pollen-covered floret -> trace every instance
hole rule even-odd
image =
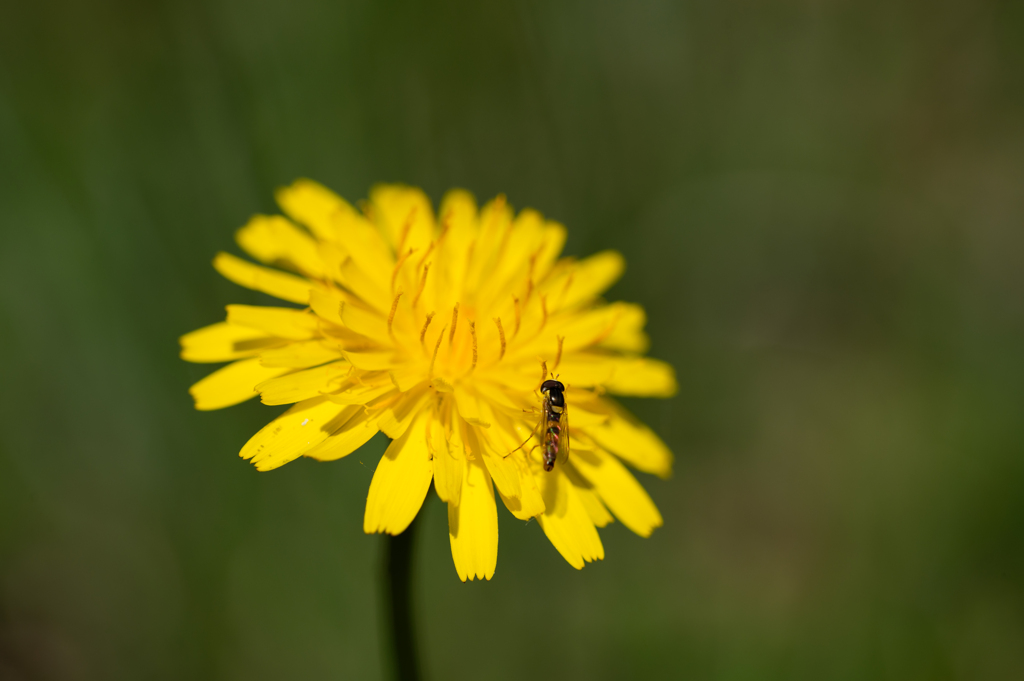
[[[358,210],[319,184],[303,179],[278,191],[277,200],[287,217],[257,215],[236,233],[238,244],[262,266],[221,252],[213,266],[229,280],[295,304],[289,307],[227,306],[227,320],[182,336],[182,358],[195,362],[230,362],[190,388],[198,410],[228,407],[258,395],[266,405],[295,405],[252,437],[240,453],[260,470],[270,470],[303,456],[325,461],[345,457],[380,431],[393,440],[374,472],[365,512],[364,531],[399,534],[413,521],[431,484],[448,507],[450,545],[460,579],[491,578],[496,566],[498,540],[495,489],[508,510],[519,519],[536,518],[555,548],[576,568],[605,555],[597,530],[615,518],[643,537],[663,522],[651,499],[623,464],[664,477],[670,474],[672,455],[656,435],[605,395],[668,397],[677,387],[669,365],[642,356],[648,345],[643,308],[629,303],[605,303],[598,298],[623,272],[623,258],[611,250],[580,260],[560,257],[566,229],[527,208],[516,215],[501,195],[478,210],[470,194],[455,189],[444,198],[437,221],[429,201],[418,188],[378,185]],[[555,376],[563,383],[570,457],[545,471],[538,423],[544,421],[541,383]]]

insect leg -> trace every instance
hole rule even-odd
[[[506,458],[520,449],[532,438],[533,438],[535,434],[531,432],[529,436],[516,448],[511,451],[502,458]]]

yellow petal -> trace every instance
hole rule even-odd
[[[599,449],[594,451],[573,450],[572,459],[572,466],[585,479],[590,483],[608,508],[624,525],[637,534],[644,537],[649,536],[653,530],[663,524],[661,515],[646,491],[626,468],[613,456]]]
[[[535,281],[543,281],[550,271],[561,253],[567,237],[567,231],[564,226],[556,222],[549,220],[545,223],[542,247],[538,250],[538,255],[534,269]]]
[[[545,505],[536,479],[532,472],[521,473],[520,480],[521,494],[519,498],[511,497],[501,494],[500,488],[499,493],[507,509],[518,519],[527,520],[538,516],[545,511]],[[517,466],[521,462],[517,459]],[[521,468],[526,468],[524,463]]]
[[[475,201],[472,195],[464,190],[451,190],[445,196],[441,204],[442,235],[438,243],[438,256],[427,286],[434,292],[433,302],[435,306],[428,309],[449,309],[458,300],[463,290],[467,269],[469,250],[477,235],[477,210]]]
[[[608,421],[603,425],[580,429],[587,435],[595,440],[599,445],[615,454],[639,470],[666,478],[670,476],[673,458],[670,450],[649,428],[616,404],[607,399],[597,399],[590,403],[577,407],[576,411],[585,410],[608,417]]]
[[[483,427],[489,427],[490,423],[486,418],[481,415],[480,406],[476,396],[470,393],[464,388],[460,386],[455,386],[454,393],[456,402],[460,416],[468,423]]]
[[[510,364],[493,367],[489,372],[489,378],[500,384],[508,394],[529,403],[531,408],[535,410],[539,407],[542,398],[539,389],[543,380],[541,374],[541,362],[535,362]],[[576,384],[570,382],[567,387],[576,387]],[[550,370],[545,378],[550,378]],[[523,409],[528,409],[524,405]]]
[[[573,483],[575,493],[583,505],[595,526],[601,528],[613,522],[613,518],[595,491],[590,487],[588,482],[575,475],[570,462],[565,471],[566,475]]]
[[[384,313],[389,312],[394,296],[386,287],[388,283],[381,281],[380,273],[367,272],[360,264],[345,251],[334,245],[325,243],[320,246],[321,257],[331,265],[329,271],[332,278],[368,305]]]
[[[337,389],[351,369],[351,365],[344,361],[338,361],[332,363],[267,380],[257,385],[256,390],[260,393],[262,403],[269,405],[290,404],[315,397]]]
[[[613,329],[599,344],[605,348],[634,353],[645,353],[649,347],[649,338],[644,331],[646,323],[646,315],[644,309],[638,305],[626,303],[618,303],[621,313]]]
[[[572,354],[564,357],[558,367],[559,380],[573,388],[591,388],[597,386],[605,386],[615,375],[617,357],[583,352]]]
[[[544,285],[565,243],[566,231],[564,227],[554,221],[544,221],[541,225],[536,224],[543,218],[535,211],[526,208],[517,218],[510,237],[501,249],[506,255],[502,262],[503,268],[498,274],[506,273],[510,276],[500,287],[492,289],[492,297],[481,302],[491,304],[504,300],[511,302],[511,296],[522,296],[536,284]],[[551,307],[550,311],[554,311],[556,307]]]
[[[432,464],[426,442],[424,427],[426,418],[422,413],[418,420],[388,447],[377,466],[370,487],[364,519],[364,529],[366,533],[385,532],[396,536],[405,530],[415,517],[422,504],[432,479]]]
[[[603,385],[610,393],[622,395],[644,397],[669,397],[675,394],[678,388],[673,367],[663,361],[642,357],[618,358],[614,361],[614,375]]]
[[[514,457],[511,453],[516,445],[509,446],[509,441],[515,438],[509,433],[501,432],[500,428],[471,428],[477,442],[475,449],[482,449],[483,460],[495,484],[499,489],[503,497],[519,498],[521,494],[520,473]],[[495,423],[497,417],[489,403],[480,399],[481,416],[490,423]]]
[[[255,386],[266,380],[290,371],[290,369],[277,367],[271,368],[262,366],[257,358],[237,361],[213,372],[190,387],[189,391],[195,402],[195,408],[199,410],[214,410],[238,404],[256,396]]]
[[[475,578],[491,580],[496,567],[498,544],[498,526],[493,487],[486,468],[477,460],[466,460],[460,502],[448,504],[449,536],[456,571],[463,582]]]
[[[354,366],[365,371],[378,371],[389,370],[395,366],[395,356],[393,351],[389,350],[377,350],[353,351],[343,350],[343,354],[348,361]]]
[[[222,252],[217,254],[213,262],[214,267],[222,276],[241,286],[266,293],[272,296],[295,303],[304,304],[308,302],[310,289],[316,287],[310,282],[300,277],[250,263],[227,253]]]
[[[281,367],[304,368],[321,364],[342,357],[342,353],[336,345],[327,341],[317,340],[292,342],[286,346],[262,352],[259,357],[261,364],[267,367]]]
[[[318,253],[316,240],[285,218],[280,216],[255,215],[247,225],[236,232],[236,240],[240,246],[256,259],[267,264],[281,263],[312,277],[321,278],[324,273],[324,267]]]
[[[561,348],[562,361],[579,351],[601,347],[604,341],[617,329],[624,319],[634,316],[636,307],[623,303],[613,303],[609,305],[600,305],[584,310],[571,311],[549,317],[544,329],[529,341],[518,344],[508,355],[510,360],[528,361],[538,356],[544,359],[551,365]],[[605,351],[604,356],[616,356]]]
[[[392,368],[389,372],[393,385],[403,392],[410,390],[412,387],[421,382],[426,378],[426,373],[420,363],[416,362]]]
[[[428,198],[420,189],[399,185],[377,185],[370,191],[370,200],[372,204],[373,220],[387,237],[396,252],[401,255],[411,248],[422,255],[434,236],[434,223],[432,207]]]
[[[287,342],[283,339],[270,336],[261,331],[221,322],[197,330],[184,335],[179,339],[182,348],[181,357],[187,361],[199,363],[212,363],[230,361],[256,355],[270,348],[278,347]]]
[[[509,452],[496,453],[502,446],[485,437],[488,429],[467,426],[468,441],[475,457],[482,460],[495,484],[496,484],[504,497],[517,498],[521,496],[521,490],[519,474],[515,461],[512,456],[505,456]]]
[[[536,260],[544,235],[544,219],[538,212],[531,209],[524,209],[502,234],[494,255],[495,262],[483,267],[479,287],[475,292],[481,309],[486,309],[492,306],[495,301],[505,299],[514,294],[525,278],[532,274],[536,280]],[[489,221],[486,207],[481,218],[485,226]]]
[[[427,429],[427,440],[432,458],[435,491],[443,501],[458,504],[461,495],[464,466],[463,461],[464,455],[449,443],[445,438],[444,429],[441,423],[435,420],[429,423]]]
[[[486,250],[486,245],[480,243],[488,237],[483,228],[477,231],[471,245],[476,246],[470,259],[476,266],[468,275],[463,286],[479,308],[490,310],[490,315],[497,315],[507,322],[514,316],[513,299],[524,300],[523,321],[540,312],[538,291],[547,299],[552,291],[564,291],[567,272],[561,277],[548,276],[565,240],[565,228],[550,221],[538,227],[539,214],[524,209],[510,230],[505,230],[498,241],[491,244],[498,246],[495,257],[486,263],[477,257],[478,250]],[[558,312],[557,306],[548,305],[549,312]],[[486,223],[486,218],[481,214],[480,223]],[[564,269],[572,269],[567,262]],[[531,312],[531,302],[536,309]]]
[[[300,402],[272,421],[252,437],[240,451],[240,456],[252,462],[258,470],[265,471],[274,469],[297,458],[321,443],[361,409],[357,406],[346,407],[335,404],[321,397]]]
[[[375,416],[359,406],[354,409],[345,409],[342,414],[353,414],[340,427],[329,435],[324,441],[305,452],[304,456],[322,461],[329,461],[339,459],[353,452],[367,442],[378,432]]]
[[[358,404],[365,405],[378,398],[396,391],[386,372],[364,372],[354,374],[351,380],[343,384],[337,391],[324,395],[338,404]]]
[[[480,398],[481,403],[489,403],[492,410],[521,418],[524,412],[536,407],[540,404],[537,397],[531,390],[527,390],[526,394],[517,390],[510,390],[505,386],[494,382],[482,378],[473,382],[473,388]],[[534,384],[539,374],[539,370],[534,378]]]
[[[560,467],[556,466],[553,470],[539,475],[541,491],[546,508],[543,514],[538,517],[538,521],[548,538],[559,553],[575,568],[582,569],[585,563],[604,557],[604,549],[593,522],[570,482]]]
[[[495,423],[492,428],[481,432],[486,434],[486,441],[492,444],[494,456],[500,458],[505,466],[511,465],[515,467],[518,479],[518,494],[514,496],[505,492],[499,484],[498,490],[507,508],[515,517],[526,520],[536,516],[543,512],[545,507],[538,484],[526,458],[528,452],[532,445],[528,442],[524,444],[525,434],[521,434],[515,430],[509,417],[499,414],[494,414]],[[484,463],[489,465],[492,459],[486,458]]]
[[[572,387],[568,387],[564,394],[565,395],[568,425],[575,431],[581,429],[585,430],[592,427],[606,424],[610,417],[606,414],[595,413],[587,411],[585,407],[596,399],[596,395],[590,391],[579,388],[573,383]],[[581,405],[585,408],[576,408]]]
[[[288,187],[279,188],[275,194],[277,202],[290,217],[306,226],[322,240],[339,240],[343,238],[340,227],[340,217],[347,213],[355,213],[354,209],[342,198],[322,185],[309,179],[301,178]]]
[[[503,195],[483,205],[480,212],[479,227],[472,257],[469,262],[465,286],[466,293],[484,306],[503,282],[503,260],[506,255],[516,256],[518,261],[514,265],[525,265],[528,259],[517,253],[510,253],[508,247],[513,236],[512,223],[513,212]]]
[[[279,337],[295,340],[306,340],[318,335],[318,324],[316,316],[308,312],[289,308],[239,305],[227,305],[227,318],[229,323],[260,330]]]
[[[381,412],[378,423],[380,430],[393,439],[400,438],[412,422],[414,417],[419,413],[428,394],[425,383],[420,386],[402,394],[393,405],[386,408]]]
[[[388,342],[389,337],[386,318],[377,313],[358,305],[346,303],[339,308],[339,315],[342,323],[348,328],[357,333],[380,342]]]
[[[472,193],[464,189],[453,189],[448,191],[442,199],[440,213],[442,223],[450,225],[449,229],[456,229],[455,223],[461,223],[458,231],[462,232],[463,239],[472,229],[471,224],[476,221],[477,208],[476,201]]]
[[[430,387],[431,387],[438,392],[444,394],[450,394],[454,392],[454,386],[443,378],[435,375],[430,381]]]
[[[550,311],[572,308],[593,299],[615,283],[624,271],[624,258],[616,251],[604,251],[579,261],[562,277],[554,277],[544,288],[552,298],[549,302]]]
[[[594,352],[577,352],[565,356],[558,366],[559,380],[576,388],[587,388],[599,386],[614,394],[642,397],[671,397],[678,389],[673,368],[665,362],[643,357],[630,357]]]
[[[514,507],[509,503],[517,501],[510,498],[504,498],[509,509],[517,518],[526,519],[537,516],[544,512],[546,508],[538,475],[542,471],[535,471],[523,457],[516,460],[521,470],[521,495],[518,501],[518,506]]]
[[[342,218],[341,229],[345,236],[343,246],[348,255],[359,265],[360,269],[373,279],[381,289],[390,278],[395,260],[393,253],[376,226],[359,214],[352,213]]]
[[[340,316],[340,311],[345,302],[339,291],[313,290],[310,294],[310,299],[309,304],[315,314],[323,320],[336,325],[344,325]]]
[[[320,332],[328,339],[342,350],[357,352],[377,351],[381,349],[380,344],[345,327],[325,323],[320,325]]]

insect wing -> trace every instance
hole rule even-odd
[[[540,460],[543,461],[543,455],[546,449],[551,435],[547,431],[547,422],[545,414],[546,410],[542,409],[541,414],[537,423],[534,433],[538,444],[531,450],[531,452],[539,447],[540,453]],[[527,460],[531,459],[528,455]]]
[[[559,419],[560,435],[560,443],[557,460],[560,465],[564,465],[568,461],[570,449],[570,443],[568,409],[567,405],[564,405]]]
[[[548,396],[545,392],[543,400],[540,419],[537,426],[539,434],[538,441],[540,447],[541,459],[543,462],[545,454],[548,450],[553,437],[550,431],[548,416],[550,412],[550,401]]]

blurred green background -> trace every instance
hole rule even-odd
[[[453,185],[534,208],[570,226],[569,255],[616,247],[628,257],[628,273],[609,295],[648,307],[653,355],[676,365],[682,390],[669,402],[632,402],[678,455],[671,481],[642,477],[667,522],[647,541],[614,524],[602,531],[608,558],[577,573],[560,558],[538,529],[500,510],[500,562],[493,582],[461,584],[451,564],[443,505],[430,493],[419,534],[417,613],[427,674],[439,679],[1020,679],[1024,665],[1024,3],[779,1],[400,3],[1,0],[0,51],[0,679],[376,679],[388,676],[377,603],[382,539],[361,533],[366,493],[382,440],[335,464],[302,460],[262,475],[236,456],[246,439],[280,410],[252,403],[213,413],[194,412],[186,388],[210,369],[178,360],[177,336],[222,318],[225,303],[268,301],[219,278],[209,263],[253,212],[273,212],[272,190],[300,176],[314,177],[354,201],[380,180],[421,185],[436,202]]]

